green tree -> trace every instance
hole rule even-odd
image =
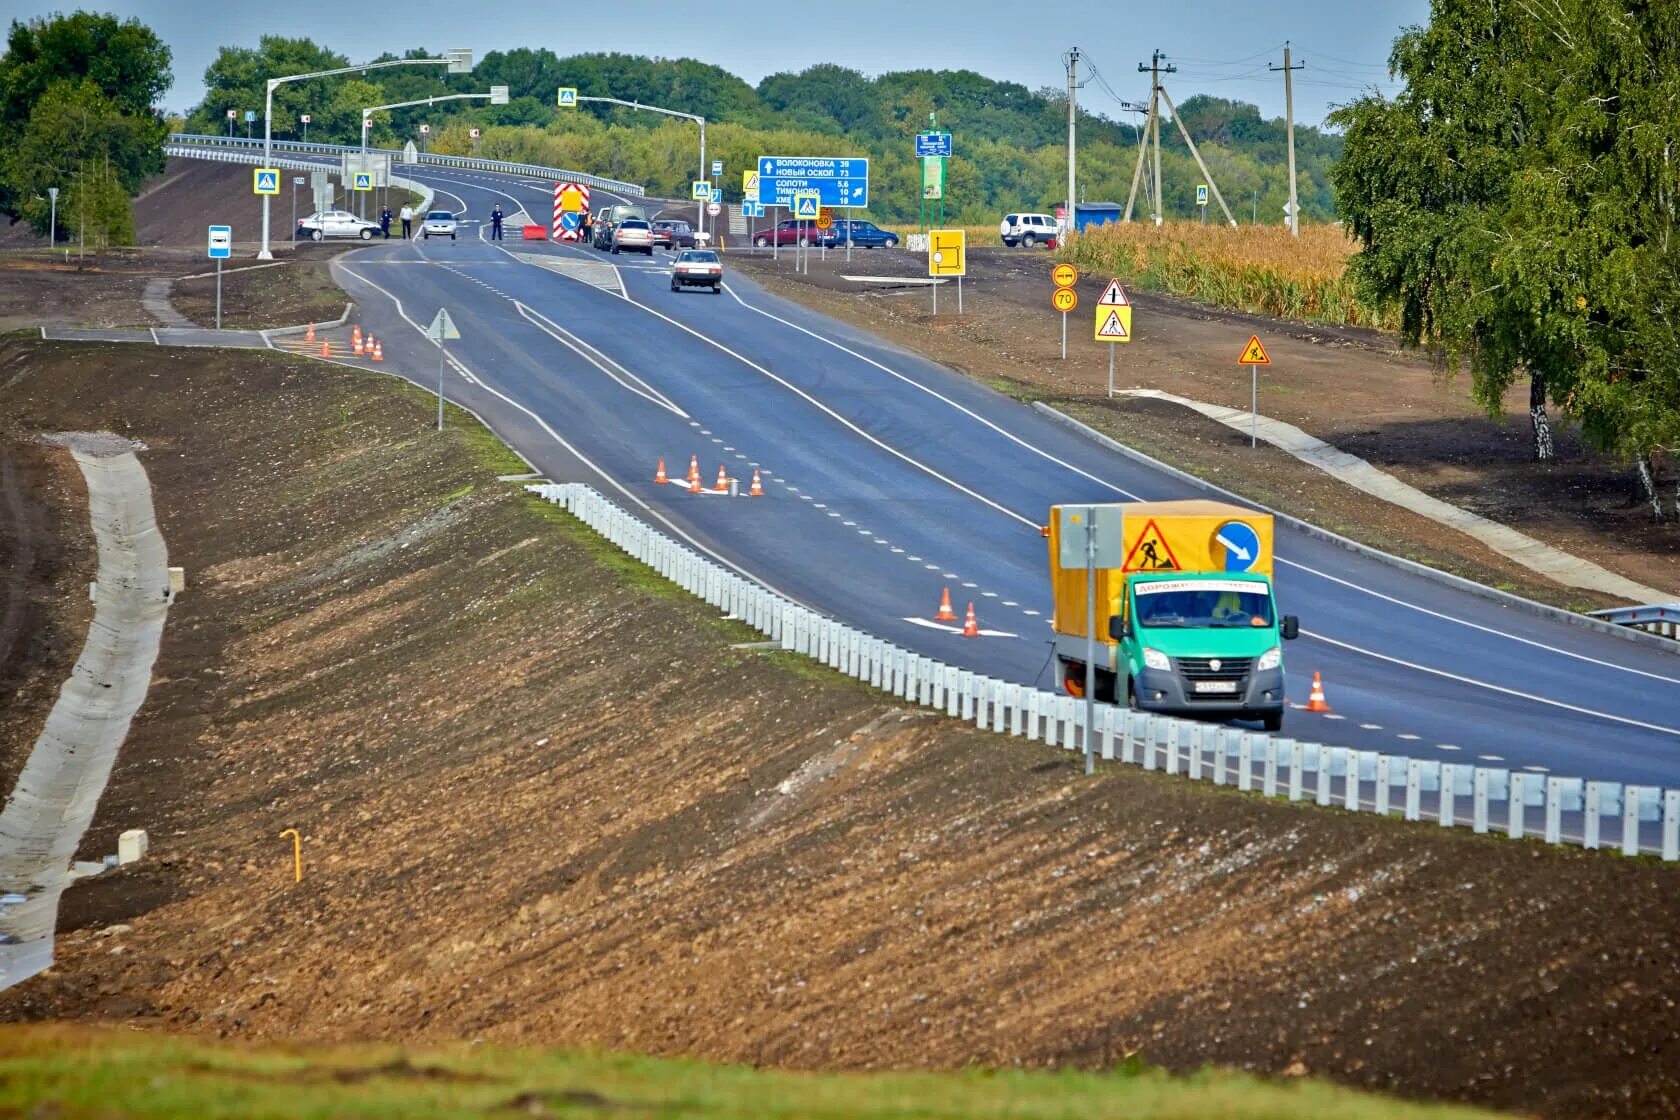
[[[29,221],[37,233],[46,233],[51,211],[47,197],[48,187],[68,188],[71,176],[85,176],[89,167],[98,166],[102,193],[106,180],[116,184],[125,199],[138,191],[143,174],[153,168],[149,156],[156,152],[162,126],[153,118],[137,118],[123,114],[92,80],[58,80],[45,91],[19,136],[0,159],[0,178],[18,193],[17,215]],[[59,206],[59,227],[73,230],[65,206]]]
[[[311,39],[263,35],[256,48],[223,47],[204,72],[205,98],[189,115],[189,130],[214,134],[227,130],[227,110],[234,110],[237,122],[243,122],[246,111],[256,112],[259,128],[265,107],[266,83],[269,78],[350,66],[349,58],[315,44]],[[284,84],[275,90],[272,132],[276,138],[294,139],[302,134],[301,115],[308,112],[312,117],[325,112],[343,78]],[[360,138],[337,133],[333,139],[350,144]],[[243,135],[243,123],[236,123],[236,134]],[[352,127],[359,130],[359,115]]]

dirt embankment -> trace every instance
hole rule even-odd
[[[508,468],[468,426],[433,435],[426,398],[388,379],[267,355],[22,344],[8,346],[0,410],[14,438],[35,428],[105,428],[142,438],[172,561],[187,567],[150,696],[119,762],[85,851],[104,853],[123,827],[151,830],[150,858],[71,890],[54,971],[0,997],[0,1018],[105,1021],[242,1038],[492,1040],[614,1047],[799,1067],[1109,1064],[1135,1052],[1180,1069],[1210,1062],[1567,1116],[1653,1116],[1680,1110],[1680,897],[1674,868],[1252,799],[1123,769],[1085,781],[1065,755],[935,718],[785,656],[731,648],[754,636],[671,589],[567,520],[492,478]],[[305,878],[293,885],[287,827],[304,833]]]

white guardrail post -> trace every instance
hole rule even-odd
[[[1084,706],[1070,697],[981,675],[919,655],[789,601],[671,539],[582,483],[531,484],[529,491],[562,507],[616,546],[690,593],[738,618],[785,650],[808,656],[897,697],[972,723],[978,728],[1080,752],[1093,734],[1103,759],[1251,791],[1267,796],[1331,806],[1337,803],[1336,781],[1341,781],[1340,804],[1347,810],[1389,814],[1395,787],[1404,788],[1404,817],[1419,822],[1433,816],[1441,828],[1457,826],[1460,802],[1471,799],[1470,826],[1486,834],[1494,828],[1496,804],[1505,804],[1501,832],[1512,839],[1529,835],[1527,808],[1543,806],[1545,842],[1599,848],[1606,816],[1620,819],[1620,837],[1612,842],[1623,855],[1658,854],[1663,861],[1680,862],[1680,791],[1360,751],[1171,718],[1104,704],[1096,706],[1095,727],[1085,726]],[[207,157],[242,158],[232,150]],[[1578,836],[1569,822],[1578,814]]]

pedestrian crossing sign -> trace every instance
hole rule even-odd
[[[711,199],[712,187],[708,180],[692,180],[691,185],[691,200],[706,202]]]
[[[371,173],[367,172],[356,172],[353,176],[353,190],[358,191],[369,191],[373,190],[373,177]]]
[[[255,168],[254,173],[254,193],[261,195],[278,195],[280,191],[280,174],[278,168]]]
[[[1102,306],[1096,308],[1095,330],[1094,335],[1096,342],[1129,343],[1132,339],[1132,306]]]
[[[794,219],[805,220],[816,220],[820,213],[820,196],[817,191],[795,193],[793,200]]]
[[[574,108],[578,107],[578,95],[576,87],[558,87],[557,106]]]

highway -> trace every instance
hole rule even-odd
[[[733,273],[724,294],[670,291],[664,253],[651,260],[541,242],[486,242],[491,205],[547,223],[551,184],[522,178],[422,168],[404,171],[438,191],[436,203],[479,219],[457,242],[382,243],[341,257],[340,278],[358,300],[360,318],[386,341],[387,369],[432,384],[439,355],[420,332],[438,308],[447,306],[463,337],[448,344],[447,396],[478,413],[550,477],[587,482],[770,587],[895,643],[990,675],[1050,687],[1047,559],[1039,530],[1052,503],[1204,497],[1190,485],[1107,449],[1042,415],[942,367],[779,298]],[[1658,650],[1497,603],[1278,525],[1276,586],[1281,609],[1302,617],[1302,638],[1285,649],[1291,701],[1304,705],[1313,671],[1323,672],[1333,714],[1289,713],[1285,736],[1413,756],[1653,785],[1680,786],[1680,659]],[[755,467],[764,472],[765,498],[696,495],[652,481],[657,459],[680,481],[694,455],[708,486],[723,463],[745,490]],[[960,611],[971,600],[990,636],[973,640],[927,625],[946,586]]]

